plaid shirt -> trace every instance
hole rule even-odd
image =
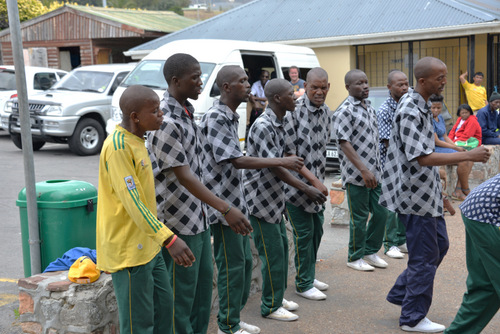
[[[204,146],[207,160],[203,162],[204,178],[204,182],[208,188],[218,197],[230,203],[235,207],[239,209],[245,214],[246,210],[245,202],[242,189],[242,173],[234,167],[230,160],[244,156],[240,148],[238,132],[238,123],[239,115],[218,100],[216,100],[213,106],[203,117],[199,125],[202,132],[206,139]],[[228,225],[221,213],[208,206],[208,217],[210,224],[221,222],[225,225]]]
[[[443,215],[442,194],[442,189],[439,176],[439,169],[435,166],[420,166],[416,158],[434,153],[435,144],[432,117],[429,104],[416,91],[404,95],[399,102],[394,121],[382,184],[382,190],[379,203],[390,210],[398,213],[437,217]]]
[[[376,113],[371,105],[369,100],[365,100],[367,110],[361,105],[361,101],[350,96],[344,102],[333,115],[333,126],[336,133],[337,147],[340,147],[339,141],[344,140],[350,143],[358,155],[361,161],[375,177],[379,183],[381,176],[378,131]],[[366,186],[361,173],[347,157],[341,149],[339,151],[339,159],[341,163],[341,175],[343,184],[349,183],[359,186]]]
[[[325,104],[318,108],[312,104],[305,93],[302,97],[297,100],[295,112],[287,113],[285,118],[287,118],[285,132],[285,152],[289,154],[294,154],[304,159],[305,166],[323,183],[325,178],[326,158],[326,144],[330,141],[331,117],[330,108]],[[324,205],[318,205],[314,203],[308,198],[306,194],[293,187],[286,185],[287,201],[293,205],[301,208],[307,212],[312,213],[316,213],[324,210]],[[291,171],[291,173],[305,183],[310,184],[303,176],[295,172]]]
[[[247,203],[249,214],[261,219],[269,223],[280,224],[285,208],[285,200],[284,183],[268,168],[262,169],[251,169],[245,170],[243,175],[245,196]],[[284,139],[285,135],[283,122],[278,120],[274,112],[268,107],[261,116],[257,118],[250,130],[248,135],[247,152],[247,156],[267,158],[280,158],[284,156]]]
[[[386,159],[387,152],[387,148],[383,140],[389,141],[394,118],[397,107],[397,103],[389,93],[389,96],[379,108],[377,112],[377,117],[379,136],[380,144],[379,142],[380,155],[381,167],[383,171]]]
[[[465,200],[459,207],[462,211],[462,214],[469,219],[493,225],[500,228],[500,174],[498,174],[486,181],[472,190]]]
[[[190,116],[186,113],[185,109],[166,91],[161,102],[160,107],[164,113],[163,123],[159,130],[149,133],[147,143],[154,173],[158,214],[158,218],[174,232],[183,235],[196,235],[206,230],[208,226],[204,217],[205,204],[189,192],[185,187],[180,184],[173,171],[172,167],[189,166],[193,174],[201,180],[201,164],[203,160],[202,153],[202,138],[201,133]],[[194,109],[186,100],[186,107],[192,116]]]

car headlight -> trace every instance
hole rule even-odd
[[[4,112],[7,113],[12,113],[12,101],[7,101],[5,104],[4,108]]]
[[[120,108],[115,106],[113,106],[112,109],[112,113],[111,118],[114,122],[119,123],[122,121],[122,112]]]
[[[50,116],[62,116],[63,112],[63,108],[60,106],[50,106],[44,110],[45,115]]]

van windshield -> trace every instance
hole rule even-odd
[[[74,71],[67,75],[53,86],[51,89],[61,90],[80,91],[85,91],[96,92],[100,93],[104,92],[110,83],[113,78],[114,73],[110,72],[106,72],[88,71],[80,70],[78,71]]]
[[[157,60],[144,60],[137,65],[134,69],[125,79],[120,86],[125,87],[132,85],[141,85],[155,89],[166,90],[168,86],[163,74],[163,68],[165,61]],[[200,66],[202,74],[201,79],[203,83],[202,90],[216,65],[212,63],[206,63],[200,62]]]
[[[14,71],[2,69],[0,69],[0,90],[16,90],[16,82],[15,75]]]

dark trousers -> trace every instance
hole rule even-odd
[[[431,305],[432,300],[434,279],[437,269],[448,250],[449,244],[445,221],[443,217],[429,217],[399,214],[399,218],[406,228],[406,234],[408,253],[408,263],[407,267],[397,279],[394,285],[388,294],[387,299],[389,302],[402,306],[400,320],[400,326],[405,325],[413,327],[419,323],[427,314]]]

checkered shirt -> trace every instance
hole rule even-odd
[[[203,164],[204,176],[204,183],[216,196],[230,203],[235,207],[239,209],[245,214],[246,208],[242,188],[242,173],[234,167],[230,160],[244,156],[239,145],[238,126],[239,115],[218,100],[216,100],[213,106],[203,117],[199,125],[202,132],[206,139],[204,143],[204,150],[206,154],[206,160]],[[208,219],[210,224],[221,222],[225,225],[227,224],[221,213],[208,206]]]
[[[369,100],[365,100],[366,109],[361,105],[361,101],[349,96],[333,115],[333,127],[336,134],[337,145],[340,149],[340,140],[344,140],[350,143],[358,155],[361,161],[375,177],[379,183],[381,179],[380,158],[377,120],[376,116],[376,112],[371,105]],[[366,186],[361,173],[347,157],[341,149],[338,150],[341,167],[341,174],[343,185],[348,183],[359,186]]]
[[[497,175],[484,182],[472,190],[465,200],[459,207],[462,211],[462,214],[469,219],[493,225],[500,228],[500,174]]]
[[[428,155],[434,152],[435,143],[430,106],[417,91],[403,95],[399,102],[394,121],[382,183],[382,190],[379,203],[390,210],[398,213],[437,217],[443,215],[442,194],[442,189],[439,176],[439,169],[435,166],[420,166],[416,158],[420,156]]]
[[[294,154],[304,159],[305,166],[323,183],[325,178],[326,158],[326,144],[330,141],[331,121],[331,112],[327,105],[325,104],[318,108],[311,103],[306,94],[297,100],[295,112],[287,113],[285,117],[287,119],[285,129],[285,152],[289,154]],[[287,201],[293,205],[301,208],[307,212],[312,213],[317,213],[324,210],[324,205],[317,205],[310,200],[305,193],[289,185],[285,185]],[[291,171],[293,175],[307,184],[310,184],[303,176],[295,172]]]
[[[249,214],[268,222],[278,224],[281,222],[285,207],[285,194],[284,183],[268,168],[262,169],[245,169],[243,174],[245,197],[247,204]],[[283,122],[279,120],[271,109],[267,108],[262,115],[258,117],[249,132],[247,140],[247,156],[267,158],[280,158],[284,156],[284,139],[285,135]]]
[[[204,216],[205,204],[189,192],[185,187],[180,184],[173,171],[173,167],[189,165],[192,172],[201,182],[202,177],[201,164],[203,160],[202,142],[203,138],[200,131],[194,122],[187,114],[184,108],[166,91],[161,102],[160,107],[164,113],[163,123],[160,129],[148,134],[147,144],[155,177],[155,182],[158,218],[175,233],[183,235],[196,235],[206,230],[208,225]],[[194,109],[190,103],[186,101],[186,106],[189,112],[193,115]]]
[[[394,118],[397,106],[397,103],[389,93],[389,97],[382,103],[377,112],[377,117],[379,136],[379,144],[381,167],[383,171],[385,163],[387,152],[387,148],[385,144],[384,145],[384,140],[389,141]]]

